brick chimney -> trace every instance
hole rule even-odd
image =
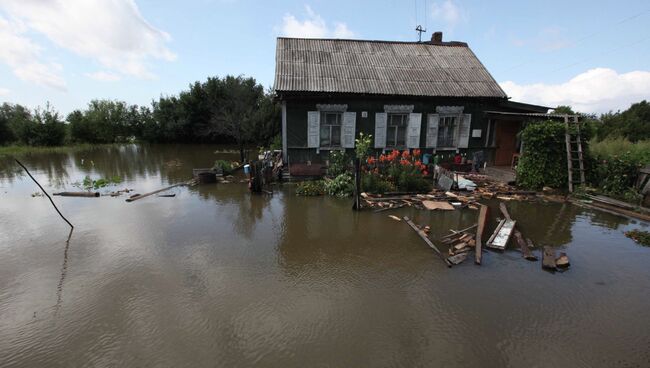
[[[431,43],[436,44],[442,44],[443,34],[441,31],[437,31],[433,33],[431,39]]]

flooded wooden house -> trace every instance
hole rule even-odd
[[[435,32],[429,42],[374,41],[366,40],[277,38],[275,82],[274,89],[282,103],[282,134],[283,154],[292,176],[323,174],[332,150],[353,150],[355,145],[355,139],[361,132],[372,135],[373,145],[377,152],[395,149],[420,149],[425,152],[445,156],[461,153],[470,157],[474,151],[483,151],[488,165],[510,166],[521,148],[517,136],[525,119],[518,118],[518,113],[547,113],[547,107],[510,101],[503,90],[465,42],[443,41],[441,32]]]

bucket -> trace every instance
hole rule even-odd
[[[244,167],[244,173],[246,174],[250,174],[250,166],[249,164],[245,164]]]

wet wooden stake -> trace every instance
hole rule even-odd
[[[442,260],[446,263],[448,267],[452,267],[452,264],[440,251],[431,241],[424,233],[423,231],[418,228],[417,227],[409,217],[405,216],[404,215],[403,219],[422,239],[425,243],[435,251]]]
[[[72,234],[74,227],[62,214],[58,208],[55,204],[50,196],[38,182],[31,174],[29,171],[19,160],[15,159],[15,160],[25,171],[28,175],[37,185],[41,190],[47,197],[57,212],[64,221],[70,226],[71,230],[69,234],[68,240],[68,242]]]
[[[481,205],[478,218],[477,230],[475,239],[476,243],[475,252],[475,264],[480,265],[482,261],[482,237],[485,227],[489,208],[485,205]]]
[[[555,270],[557,269],[556,262],[556,255],[555,251],[552,247],[548,246],[544,246],[543,251],[542,267],[545,269]]]
[[[180,183],[164,188],[151,192],[139,195],[136,195],[132,197],[126,199],[126,202],[130,202],[150,196],[158,193],[163,192],[176,187],[179,186],[185,185],[188,183]]]

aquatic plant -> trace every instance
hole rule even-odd
[[[636,242],[644,246],[650,246],[650,232],[646,231],[636,230],[630,230],[632,231],[627,231],[625,234],[627,237],[632,239]]]
[[[85,190],[93,189],[97,189],[112,185],[118,184],[122,182],[122,178],[120,176],[116,176],[105,178],[100,178],[96,180],[91,179],[89,176],[86,176],[81,184]]]
[[[306,181],[299,183],[296,189],[296,194],[300,196],[319,196],[325,194],[324,180],[316,180],[314,181]]]
[[[223,175],[230,175],[233,171],[233,165],[231,162],[224,160],[216,160],[213,168],[221,170]]]

